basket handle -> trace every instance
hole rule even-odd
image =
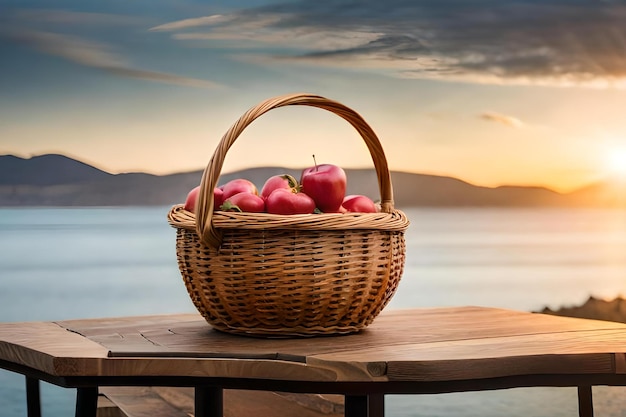
[[[362,117],[353,110],[338,102],[320,96],[302,93],[274,97],[266,100],[251,108],[238,119],[223,136],[205,170],[202,177],[196,212],[196,230],[204,244],[217,248],[221,243],[221,237],[212,224],[211,220],[214,207],[213,190],[217,184],[227,152],[244,129],[256,119],[270,110],[281,107],[293,105],[300,105],[316,107],[332,112],[341,117],[352,125],[359,133],[367,146],[372,158],[378,181],[381,200],[381,211],[385,213],[392,213],[394,206],[391,179],[386,158],[381,143],[372,129]]]

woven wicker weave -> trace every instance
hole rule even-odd
[[[390,300],[396,290],[404,269],[405,255],[404,232],[409,225],[405,214],[393,208],[393,195],[390,175],[382,147],[376,135],[360,115],[340,103],[318,96],[303,94],[295,94],[268,99],[247,111],[223,136],[203,174],[196,215],[183,209],[182,205],[173,206],[168,215],[169,223],[177,229],[176,248],[179,267],[188,292],[196,308],[213,327],[222,331],[245,335],[281,337],[344,334],[358,331],[369,325]],[[213,189],[217,184],[227,151],[246,127],[255,119],[270,110],[289,105],[305,105],[325,109],[345,119],[358,131],[369,149],[378,178],[381,201],[381,213],[335,213],[284,216],[264,213],[213,212]]]

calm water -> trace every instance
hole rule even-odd
[[[407,258],[406,271],[397,294],[388,308],[466,305],[478,305],[530,310],[583,303],[589,295],[611,298],[626,294],[626,212],[605,210],[465,209],[407,209],[412,225],[407,233]],[[167,207],[152,208],[0,209],[0,321],[58,320],[63,319],[195,311],[190,302],[176,266],[173,231],[166,222]],[[576,390],[568,388],[529,388],[480,393],[387,397],[387,413],[391,416],[569,416],[577,414]],[[24,377],[0,370],[0,414],[7,417],[25,416]],[[42,390],[44,417],[73,416],[74,392],[44,384]],[[594,388],[594,399],[597,416],[626,416],[626,388]]]

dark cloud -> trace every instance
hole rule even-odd
[[[553,85],[621,85],[626,81],[626,5],[621,2],[573,1],[433,0],[428,1],[380,0],[352,1],[328,0],[323,2],[303,1],[241,11],[214,19],[188,19],[187,24],[173,22],[160,26],[161,30],[175,30],[177,39],[231,39],[256,45],[258,51],[272,47],[272,57],[335,66],[362,66],[382,69],[399,76],[464,80],[476,82],[515,83],[535,83]]]

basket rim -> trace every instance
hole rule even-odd
[[[228,212],[218,211],[214,212],[212,218],[213,227],[217,229],[251,229],[255,230],[276,229],[311,230],[376,230],[394,232],[403,232],[409,227],[409,220],[404,212],[394,208],[390,213],[379,212],[375,213],[325,213],[315,214],[281,215],[266,213]],[[184,209],[183,203],[172,206],[168,214],[168,221],[172,227],[196,231],[197,225],[197,219],[195,214]]]

